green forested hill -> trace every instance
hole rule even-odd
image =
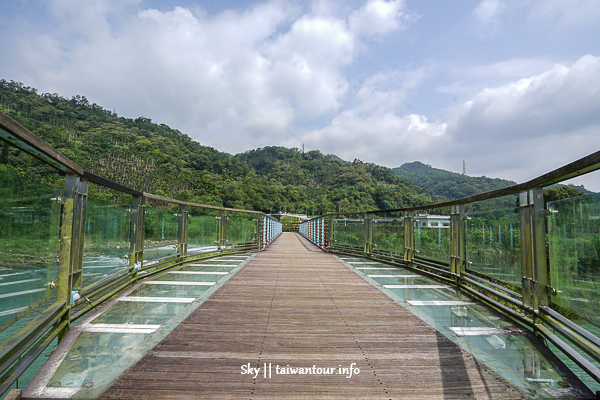
[[[144,117],[133,119],[124,118],[89,101],[84,96],[74,96],[68,99],[56,94],[38,94],[37,90],[17,82],[0,80],[0,109],[87,170],[139,190],[195,202],[264,211],[310,212],[316,214],[341,210],[348,211],[402,207],[430,203],[436,200],[423,190],[394,175],[391,169],[357,161],[349,163],[316,151],[304,153],[298,150],[275,147],[254,150],[235,156],[199,144],[183,133]],[[46,173],[50,168],[31,162],[24,163],[17,150],[6,144],[0,144],[0,168],[22,175],[35,176],[50,183],[57,176]],[[112,194],[100,191],[99,195],[109,198]]]
[[[260,176],[272,183],[288,188],[288,199],[293,201],[302,200],[305,204],[309,199],[314,207],[334,211],[354,211],[370,209],[389,209],[430,203],[435,200],[422,189],[416,187],[409,182],[396,177],[391,169],[357,160],[351,163],[340,161],[318,151],[301,152],[297,149],[288,149],[280,147],[267,147],[236,155],[235,158],[245,163]]]
[[[456,199],[510,186],[516,184],[516,182],[497,178],[479,177],[473,177],[435,168],[417,161],[418,162],[406,163],[399,167],[393,169],[394,173],[401,178],[409,180],[415,185],[420,187],[432,194],[450,199]]]

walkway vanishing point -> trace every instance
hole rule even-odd
[[[516,399],[527,398],[514,386],[471,356],[332,256],[323,252],[298,234],[284,233],[265,251],[259,253],[230,279],[159,344],[103,394],[102,399],[324,399]],[[275,367],[311,368],[311,374],[278,374]],[[257,374],[245,374],[247,367],[260,368]],[[264,369],[271,364],[271,375]]]

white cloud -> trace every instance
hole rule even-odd
[[[501,177],[518,181],[526,181],[586,155],[600,147],[600,113],[600,58],[588,54],[569,66],[557,65],[540,74],[514,81],[506,85],[483,89],[461,108],[448,123],[428,120],[424,115],[399,113],[399,105],[405,101],[406,91],[386,89],[391,81],[404,76],[402,72],[379,73],[366,79],[356,95],[357,106],[338,113],[328,126],[308,132],[301,139],[307,146],[336,154],[348,160],[357,158],[393,167],[409,161],[417,160],[457,171],[463,158],[466,160],[469,174]]]
[[[265,47],[265,54],[273,62],[270,77],[278,95],[287,98],[294,103],[300,113],[312,116],[337,109],[339,98],[345,94],[348,84],[340,69],[352,61],[354,49],[355,39],[348,31],[344,22],[333,18],[327,18],[305,16],[294,22],[289,32],[282,34],[274,43],[267,43]]]
[[[499,17],[504,7],[502,3],[498,0],[483,0],[477,7],[473,12],[473,17],[476,23],[481,27],[488,27],[495,28],[499,23]]]
[[[43,20],[13,18],[9,12],[0,17],[7,40],[0,42],[2,78],[18,80],[43,92],[56,92],[67,97],[77,94],[128,117],[146,116],[179,129],[204,144],[232,153],[269,145],[305,145],[349,159],[359,158],[391,166],[416,159],[434,165],[460,165],[464,157],[471,173],[517,173],[567,157],[569,162],[600,146],[600,136],[592,132],[599,127],[600,62],[598,56],[581,56],[581,50],[554,54],[553,42],[545,43],[555,24],[562,38],[597,37],[594,22],[600,14],[597,0],[581,0],[580,8],[561,1],[482,0],[470,15],[464,7],[442,7],[415,2],[374,0],[296,2],[272,0],[216,13],[199,8],[145,9],[143,0],[50,0],[28,0],[42,7]],[[449,27],[439,23],[451,17],[465,17],[476,24],[479,34],[498,33],[502,40],[483,43],[473,33],[473,23]],[[415,21],[413,9],[424,16],[407,33],[397,34]],[[597,41],[588,40],[588,48],[585,52],[597,53]],[[521,30],[516,32],[498,31],[502,25]],[[456,8],[462,15],[440,15]],[[519,42],[502,43],[519,37]]]
[[[404,17],[404,0],[389,1],[373,0],[351,10],[326,5],[326,0],[312,11],[302,10],[297,4],[275,0],[256,4],[244,10],[227,10],[211,16],[201,10],[175,7],[171,10],[141,9],[141,0],[116,1],[110,0],[94,0],[84,3],[73,0],[54,0],[47,6],[53,23],[43,31],[13,32],[13,36],[22,38],[18,47],[28,61],[17,75],[31,77],[26,82],[45,91],[55,91],[66,96],[81,94],[128,117],[144,115],[177,128],[206,144],[231,152],[282,142],[285,135],[295,134],[304,120],[311,120],[337,112],[350,84],[343,70],[352,64],[357,54],[357,44],[371,35],[381,35],[400,28]],[[322,15],[314,13],[317,8],[328,11]]]
[[[600,107],[600,58],[587,54],[570,67],[559,65],[539,75],[519,80],[508,85],[483,90],[465,105],[461,113],[450,128],[453,135],[465,136],[473,132],[482,132],[476,137],[470,137],[476,141],[491,141],[500,138],[542,137],[545,135],[578,130],[593,125],[600,124],[600,115],[597,111]]]
[[[411,76],[406,77],[403,73],[395,71],[386,73],[379,73],[367,79],[355,95],[357,104],[353,109],[344,110],[335,117],[328,126],[308,132],[302,136],[302,142],[312,148],[319,149],[326,153],[334,153],[343,158],[351,160],[357,158],[367,161],[375,161],[391,167],[398,166],[408,160],[414,160],[416,156],[443,154],[443,143],[447,143],[448,138],[445,134],[446,123],[429,122],[426,116],[414,114],[398,115],[397,108],[405,98],[405,91],[385,89],[388,83],[406,78],[406,86],[412,87]]]
[[[448,125],[447,135],[452,138],[452,147],[457,155],[471,160],[470,164],[475,167],[473,172],[523,181],[529,179],[593,152],[600,147],[600,137],[597,133],[600,127],[600,58],[587,54],[570,66],[557,65],[544,73],[515,81],[507,85],[484,89],[465,105]]]
[[[358,35],[381,35],[404,27],[404,24],[409,16],[406,14],[404,0],[395,0],[391,1],[377,0],[370,0],[361,8],[353,12],[349,19],[350,30]]]
[[[408,160],[413,160],[415,154],[422,155],[427,152],[433,155],[441,153],[442,148],[438,147],[445,141],[445,124],[429,122],[425,116],[413,114],[399,116],[391,112],[366,116],[362,116],[354,110],[349,110],[341,113],[325,128],[313,131],[303,136],[302,141],[312,148],[319,149],[326,153],[334,153],[345,159],[351,160],[357,158],[367,161],[378,160],[379,163],[392,167],[400,165]]]

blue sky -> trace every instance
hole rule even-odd
[[[201,143],[233,154],[254,148],[275,145],[319,150],[350,160],[359,159],[391,167],[416,160],[460,173],[465,159],[468,175],[500,177],[522,182],[600,149],[600,3],[596,0],[427,0],[273,1],[45,0],[10,1],[3,3],[0,77],[68,97],[78,94],[125,117],[144,116],[178,129]],[[600,176],[594,174],[574,181],[600,192]]]

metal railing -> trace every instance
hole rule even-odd
[[[70,324],[104,301],[140,280],[190,261],[216,257],[227,254],[264,249],[281,233],[281,223],[259,212],[192,203],[138,191],[86,171],[5,114],[0,112],[0,138],[22,152],[30,155],[64,174],[64,187],[59,189],[49,187],[0,171],[0,223],[3,229],[0,235],[0,302],[0,333],[4,339],[0,344],[0,397],[55,339],[61,340],[69,330]],[[127,203],[114,203],[90,195],[90,188],[108,190],[132,201]]]
[[[455,286],[493,307],[531,330],[539,337],[553,344],[592,378],[600,384],[600,224],[600,195],[589,195],[544,203],[544,188],[566,180],[600,169],[600,151],[588,156],[525,183],[453,201],[409,208],[328,214],[300,224],[300,233],[325,251],[364,257],[413,269],[420,273]]]

